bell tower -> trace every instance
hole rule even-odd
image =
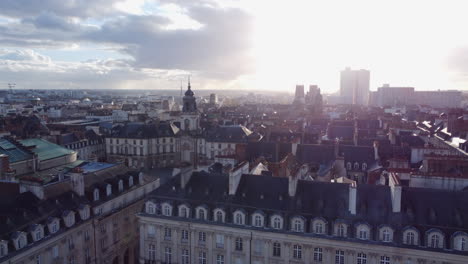
[[[196,99],[192,90],[191,89],[190,78],[189,76],[187,91],[186,90],[185,95],[183,98],[183,106],[181,116],[181,129],[184,131],[195,131],[199,129],[199,114],[197,109],[196,100]]]

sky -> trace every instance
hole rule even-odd
[[[0,89],[7,88],[7,83],[15,83],[18,89],[100,89],[105,88],[124,89],[178,89],[190,74],[194,89],[237,89],[293,91],[296,84],[317,84],[325,92],[339,91],[339,72],[346,67],[371,70],[371,91],[385,83],[395,86],[412,86],[419,90],[455,89],[468,90],[468,15],[468,2],[464,0],[433,1],[407,0],[330,0],[324,1],[306,0],[273,1],[255,0],[0,0]]]

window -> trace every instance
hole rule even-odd
[[[224,248],[224,236],[220,234],[216,234],[216,247],[219,248]]]
[[[184,241],[188,241],[189,237],[189,233],[188,230],[184,230],[184,228],[181,232],[181,240]]]
[[[359,163],[355,162],[354,165],[354,170],[358,170],[359,168]]]
[[[467,242],[465,237],[462,237],[460,240],[460,250],[462,251],[466,251],[466,244]]]
[[[207,262],[206,256],[206,252],[204,251],[200,251],[199,254],[199,264],[206,264]]]
[[[302,220],[298,219],[295,219],[293,223],[293,231],[298,232],[302,232],[303,230],[303,224]]]
[[[281,257],[281,246],[279,242],[274,242],[273,245],[273,256],[277,257]]]
[[[435,248],[439,248],[439,236],[436,234],[432,234],[430,237],[430,247]]]
[[[215,221],[219,222],[223,222],[223,212],[221,211],[217,211],[215,215]]]
[[[59,256],[59,250],[58,245],[55,245],[52,249],[52,257],[54,258],[58,258]]]
[[[343,224],[339,224],[338,226],[337,235],[340,237],[345,237],[345,226]]]
[[[406,238],[406,244],[411,245],[415,245],[415,236],[414,232],[409,231],[408,233],[407,231]]]
[[[171,206],[167,204],[166,203],[163,207],[163,215],[167,216],[171,216],[172,214],[171,210]]]
[[[20,249],[26,246],[27,243],[26,238],[24,235],[20,235],[20,237],[18,239],[18,249]]]
[[[380,264],[390,264],[390,257],[386,256],[381,256],[380,260]]]
[[[359,232],[359,239],[363,239],[364,240],[368,238],[367,231],[368,230],[361,229]]]
[[[315,233],[319,234],[323,234],[323,223],[319,221],[315,224]]]
[[[199,242],[204,242],[202,243],[206,242],[206,233],[204,232],[199,232]]]
[[[183,249],[182,251],[181,260],[181,264],[189,264],[189,253],[188,249]]]
[[[218,254],[216,258],[216,264],[224,264],[224,255],[222,255]]]
[[[347,170],[351,170],[352,168],[351,162],[348,162],[346,168],[347,166]]]
[[[74,248],[74,244],[73,239],[74,238],[70,237],[68,239],[68,245],[69,249],[73,249]]]
[[[263,221],[262,216],[257,214],[257,215],[254,216],[254,226],[257,227],[261,227],[263,225]]]
[[[206,216],[205,210],[200,208],[199,210],[198,208],[198,214],[197,218],[200,219],[201,219],[205,220],[206,218],[205,214]]]
[[[164,255],[165,263],[167,264],[171,264],[172,262],[171,263],[172,259],[172,254],[171,250],[172,251],[171,247],[165,247],[165,257]]]
[[[39,230],[37,232],[36,230],[35,237],[36,242],[37,241],[41,239],[42,237],[42,232],[43,231]]]
[[[122,192],[123,190],[123,181],[121,180],[119,180],[118,185],[119,191]]]
[[[280,217],[276,216],[274,217],[273,218],[273,222],[272,220],[273,228],[276,229],[281,229],[281,221]]]
[[[335,264],[344,264],[344,251],[340,250],[336,250],[335,259]]]
[[[262,253],[264,245],[262,241],[260,240],[255,240],[254,243],[254,254],[258,255],[262,255]]]
[[[188,212],[188,208],[184,206],[182,206],[180,210],[180,217],[188,218],[189,216]]]
[[[237,239],[236,237],[235,244],[235,250],[238,251],[242,251],[243,249],[243,243],[242,238],[238,237]]]
[[[243,217],[242,213],[238,212],[236,213],[235,214],[235,218],[234,216],[235,222],[235,224],[242,225],[244,224]]]
[[[154,214],[156,213],[155,206],[154,204],[150,202],[151,203],[147,203],[147,213],[150,214]]]
[[[172,231],[171,233],[171,228],[166,227],[165,229],[164,227],[164,239],[169,240],[171,239]]]
[[[302,259],[302,246],[298,245],[294,245],[293,248],[293,258],[298,259]]]
[[[382,233],[382,241],[385,242],[391,242],[390,233],[391,232],[387,229],[384,229]]]
[[[367,165],[368,164],[364,163],[362,165],[362,170],[365,171],[367,169]]]
[[[366,264],[367,262],[367,258],[366,254],[362,253],[358,253],[357,256],[357,264]]]
[[[317,262],[322,262],[323,258],[323,249],[321,248],[314,248],[314,251],[313,260]]]
[[[42,259],[41,255],[37,255],[36,258],[36,264],[42,264]]]
[[[131,175],[129,178],[129,187],[133,186],[134,182],[133,184],[133,178]]]
[[[107,184],[106,189],[106,195],[109,196],[112,194],[112,188],[110,184]]]
[[[94,201],[98,201],[99,199],[99,190],[97,189],[95,189],[94,192],[93,198],[94,196]]]
[[[154,244],[149,244],[148,251],[148,256],[149,260],[156,260],[156,245]]]
[[[151,225],[149,225],[148,228],[148,237],[154,237],[156,232],[155,229],[155,227]]]

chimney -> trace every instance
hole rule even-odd
[[[357,188],[355,182],[349,184],[349,199],[348,203],[349,211],[352,215],[355,215],[356,213],[356,208],[357,192]]]
[[[401,210],[401,201],[402,189],[398,176],[394,173],[389,173],[389,183],[391,194],[392,207],[392,211],[395,213],[399,213]]]
[[[293,174],[291,174],[288,178],[288,192],[290,197],[294,197],[296,194],[297,187],[298,181],[297,175]]]

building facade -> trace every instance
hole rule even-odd
[[[352,70],[349,68],[344,69],[346,70],[341,71],[340,80],[340,95],[343,99],[343,103],[348,104],[367,105],[369,98],[370,72],[367,70],[362,69],[360,70]]]

